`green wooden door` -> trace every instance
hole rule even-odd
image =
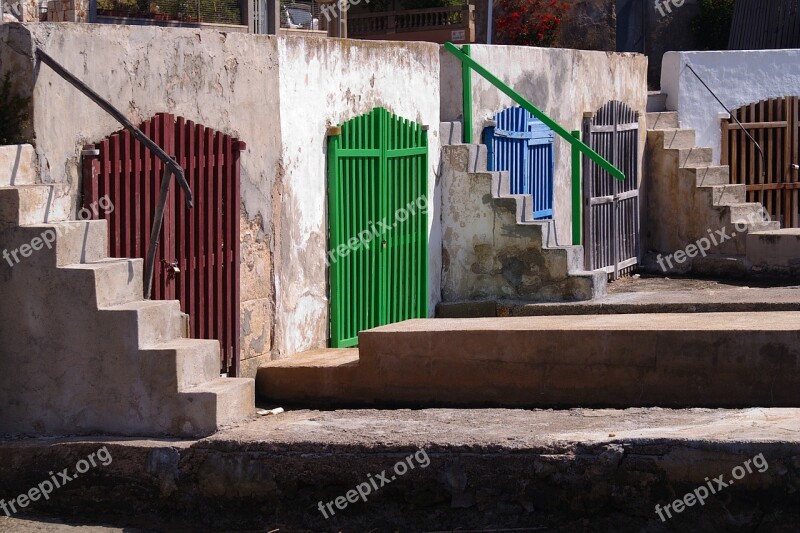
[[[357,345],[360,331],[413,318],[427,318],[428,248],[428,147],[427,130],[421,125],[399,117],[381,107],[346,122],[328,140],[329,253],[327,257],[330,270],[331,347],[351,347]]]

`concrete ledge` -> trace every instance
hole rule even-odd
[[[105,445],[114,461],[107,466],[98,466],[28,508],[34,513],[101,519],[123,525],[191,530],[402,531],[474,530],[523,528],[556,531],[792,531],[800,519],[800,409],[752,409],[739,411],[634,409],[630,410],[517,411],[509,410],[340,411],[336,412],[296,411],[262,419],[203,440],[50,439],[0,442],[0,484],[6,501],[49,478],[49,471],[73,470],[77,461]],[[319,501],[330,502],[384,471],[393,475],[393,465],[423,448],[430,461],[426,468],[417,467],[370,495],[366,502],[353,503],[326,520],[318,510]],[[733,469],[761,454],[767,467],[763,473],[755,469],[718,493],[662,523],[654,508],[670,503],[721,475],[730,482]]]

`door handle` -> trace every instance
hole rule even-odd
[[[792,168],[795,170],[800,170],[800,164],[792,164],[791,167]]]

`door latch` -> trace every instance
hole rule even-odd
[[[165,260],[161,260],[163,265],[168,271],[169,276],[172,277],[177,276],[181,271],[178,265],[178,261],[170,262]]]
[[[792,164],[791,167],[796,170],[800,170],[800,164]]]

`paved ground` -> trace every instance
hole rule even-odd
[[[136,529],[87,525],[69,525],[64,522],[43,517],[20,518],[4,516],[0,518],[0,531],[6,531],[18,533],[110,533],[114,532],[137,533],[143,533],[147,530]]]
[[[0,474],[1,497],[9,498],[37,484],[48,470],[63,469],[102,446],[108,446],[113,462],[56,491],[47,504],[32,511],[80,522],[87,516],[115,527],[82,528],[21,517],[0,519],[0,531],[50,533],[140,531],[119,526],[171,531],[323,531],[339,532],[448,531],[720,531],[795,532],[800,526],[800,409],[684,410],[654,409],[594,410],[427,409],[423,410],[290,410],[282,414],[261,417],[202,440],[91,438],[40,439],[0,441]],[[762,453],[770,469],[747,476],[724,494],[666,524],[653,513],[655,503],[666,504],[704,484],[704,477],[722,474]],[[329,502],[423,448],[431,467],[410,472],[369,498],[326,520],[317,509],[319,501]]]

